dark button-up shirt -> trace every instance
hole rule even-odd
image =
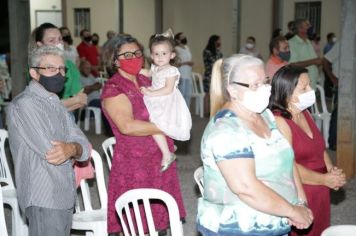
[[[31,81],[24,91],[15,98],[8,107],[7,117],[9,136],[9,140],[15,168],[15,175],[17,190],[19,204],[22,210],[30,206],[36,206],[57,209],[69,209],[74,206],[76,194],[74,175],[71,159],[70,159],[59,165],[55,165],[48,163],[45,157],[46,154],[53,146],[50,141],[73,142],[79,143],[82,147],[82,155],[78,161],[83,161],[87,160],[90,154],[90,145],[87,139],[83,133],[76,125],[63,105],[56,94],[50,93],[42,86],[37,82]]]

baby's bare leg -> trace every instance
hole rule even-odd
[[[155,141],[159,147],[163,155],[162,162],[163,164],[166,160],[167,162],[170,158],[171,153],[170,153],[167,141],[165,136],[161,134],[154,134],[156,135],[152,135]]]

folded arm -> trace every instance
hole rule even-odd
[[[134,119],[132,107],[131,103],[127,96],[123,94],[117,95],[119,96],[103,99],[103,107],[107,112],[114,123],[122,134],[133,136],[144,136],[162,133],[157,127],[157,126],[152,123],[146,121],[138,120]]]

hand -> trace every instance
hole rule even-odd
[[[317,66],[321,66],[322,64],[322,59],[318,57],[319,58],[315,58],[313,61],[313,64]]]
[[[69,159],[76,154],[76,149],[74,145],[70,143],[68,143],[57,141],[51,141],[51,142],[53,146],[46,154],[46,158],[49,163],[55,165],[59,165],[63,163]]]
[[[78,94],[74,96],[76,99],[76,103],[81,104],[84,106],[87,105],[88,101],[87,98],[88,100],[87,94],[83,93],[84,92],[79,92]]]
[[[343,169],[338,169],[337,167],[333,167],[329,172],[325,174],[325,183],[324,185],[332,189],[337,190],[344,185],[345,185],[346,181],[346,177],[342,170]]]
[[[343,170],[338,168],[335,166],[331,168],[329,172],[330,173],[334,176],[334,182],[336,185],[336,187],[329,187],[335,190],[337,190],[341,187],[346,184],[346,176],[343,172]]]
[[[291,217],[289,217],[289,224],[294,226],[298,229],[305,229],[309,227],[312,224],[313,220],[313,216],[312,211],[308,208],[304,206],[300,205],[296,205],[292,207],[294,208],[293,209]]]
[[[193,61],[189,61],[185,63],[187,65],[192,67],[194,64],[194,62]]]
[[[140,87],[140,90],[142,94],[149,96],[151,92],[148,88],[144,87]]]

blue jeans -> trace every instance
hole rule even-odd
[[[180,81],[178,87],[184,98],[188,107],[188,110],[190,107],[190,103],[192,92],[192,79],[190,78],[180,78]]]

